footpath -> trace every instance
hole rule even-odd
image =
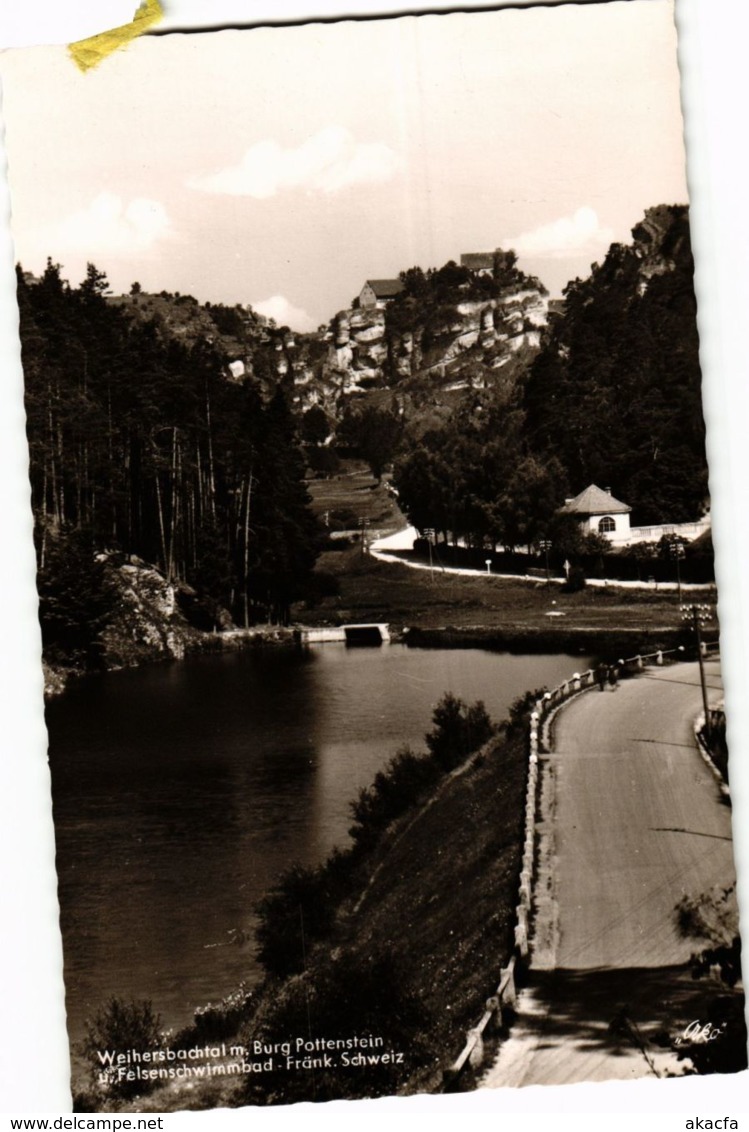
[[[541,856],[534,893],[535,912],[527,984],[518,997],[518,1018],[481,1084],[486,1087],[601,1081],[684,1072],[684,1066],[661,1042],[662,1036],[678,1037],[690,1023],[704,1016],[719,987],[713,979],[692,980],[689,959],[698,944],[677,934],[673,912],[679,899],[731,884],[735,878],[730,811],[714,777],[696,748],[692,726],[702,707],[697,663],[650,669],[606,692],[590,691],[567,704],[554,719],[552,753],[542,757],[540,842]],[[718,659],[706,663],[710,701],[717,702],[723,693]]]

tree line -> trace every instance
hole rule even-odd
[[[564,314],[551,316],[536,358],[514,386],[470,391],[456,411],[426,433],[405,426],[394,466],[394,480],[403,507],[416,528],[473,546],[533,546],[546,539],[561,537],[557,512],[564,499],[595,482],[632,506],[635,524],[671,523],[698,519],[708,502],[707,474],[692,260],[687,207],[673,206],[649,210],[645,221],[634,229],[632,246],[612,245],[602,265],[595,265],[588,279],[572,281],[566,288]],[[408,293],[402,303],[414,303],[415,297]]]
[[[228,381],[220,352],[205,339],[187,343],[163,335],[154,322],[136,322],[106,301],[107,277],[90,263],[83,283],[73,288],[62,278],[60,266],[50,261],[39,281],[18,272],[18,294],[35,533],[41,582],[52,586],[69,541],[87,540],[92,550],[121,552],[158,565],[168,580],[185,580],[227,607],[244,626],[259,619],[288,620],[290,602],[300,595],[313,568],[318,546],[317,525],[310,511],[294,418],[281,389],[265,401],[252,381]]]
[[[611,487],[615,495],[633,507],[633,521],[643,525],[694,520],[701,515],[708,498],[698,334],[688,211],[687,206],[663,206],[648,211],[644,221],[633,229],[633,245],[612,244],[604,261],[586,280],[573,280],[565,290],[565,316],[553,320],[544,347],[532,367],[524,390],[525,434],[530,445],[543,457],[559,458],[575,493],[592,482]]]
[[[441,426],[407,447],[396,463],[394,477],[400,501],[414,525],[423,532],[430,529],[445,541],[463,541],[470,546],[513,547],[535,544],[545,531],[564,495],[565,477],[560,462],[553,457],[542,461],[529,449],[524,436],[524,416],[516,390],[468,400]]]

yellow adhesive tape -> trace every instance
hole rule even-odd
[[[96,35],[69,45],[68,50],[80,69],[84,72],[94,67],[114,51],[134,40],[159,21],[164,16],[160,0],[143,0],[132,21],[128,24]]]

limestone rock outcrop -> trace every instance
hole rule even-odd
[[[524,347],[534,350],[539,347],[541,332],[548,322],[548,297],[541,287],[523,286],[502,290],[496,297],[477,299],[468,298],[441,311],[438,318],[431,317],[407,329],[393,326],[387,309],[349,309],[339,312],[331,322],[325,336],[327,351],[319,374],[328,395],[341,396],[395,385],[417,376],[431,374],[436,380],[447,379],[468,359],[489,373],[502,367],[510,357]],[[309,377],[296,384],[309,384]]]

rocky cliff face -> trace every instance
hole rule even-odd
[[[169,582],[161,572],[133,555],[123,562],[120,555],[103,554],[97,559],[105,564],[106,576],[112,599],[112,610],[100,635],[101,652],[100,665],[105,670],[117,670],[156,661],[181,660],[188,654],[222,648],[222,638],[212,630],[233,630],[234,625],[227,611],[208,599],[202,598],[189,586],[181,582]],[[44,662],[45,695],[49,697],[62,693],[70,676],[82,674],[79,667]]]
[[[216,608],[211,616],[208,610],[198,607],[198,599],[194,590],[183,583],[169,582],[159,571],[136,558],[131,558],[128,562],[121,564],[110,563],[110,578],[116,589],[118,599],[116,609],[102,635],[105,667],[109,669],[128,667],[155,660],[182,659],[187,652],[200,650],[205,647],[205,631],[212,628],[234,628],[227,612]]]
[[[495,297],[471,298],[469,288],[465,298],[442,307],[409,327],[399,327],[388,309],[348,309],[338,313],[332,321],[326,334],[327,352],[319,372],[321,401],[405,383],[414,378],[430,378],[436,388],[448,386],[453,389],[476,382],[487,384],[520,350],[535,352],[539,348],[541,332],[548,322],[548,297],[539,285],[521,285],[502,289]]]
[[[505,277],[493,281],[449,264],[458,274],[446,291],[441,278],[447,269],[422,274],[426,281],[423,295],[384,309],[350,308],[337,313],[323,332],[297,335],[286,327],[277,327],[248,308],[201,304],[190,296],[163,293],[113,296],[108,300],[134,321],[152,322],[161,336],[192,346],[202,341],[213,347],[224,360],[228,381],[254,380],[267,397],[280,385],[286,389],[298,413],[318,405],[332,417],[339,416],[350,396],[418,381],[424,386],[450,390],[490,383],[512,358],[530,359],[538,349],[541,332],[548,322],[548,298],[541,284],[510,266]]]
[[[350,309],[338,313],[332,321],[326,337],[330,343],[324,369],[332,377],[336,379],[342,393],[350,393],[385,383],[385,372],[389,354],[385,311],[379,310],[358,310]]]
[[[416,379],[433,387],[435,391],[454,391],[476,385],[488,385],[533,360],[540,347],[542,332],[559,303],[551,303],[540,281],[523,275],[514,265],[513,253],[500,253],[501,263],[493,283],[471,271],[454,286],[446,301],[435,302],[434,283],[447,269],[427,274],[424,293],[413,300],[412,316],[404,321],[402,295],[384,309],[349,308],[337,313],[322,336],[306,335],[279,366],[279,376],[288,377],[295,401],[302,410],[317,404],[334,414],[350,395],[407,384]],[[649,210],[633,232],[635,256],[640,260],[638,293],[644,294],[653,278],[673,271],[682,251],[673,223],[679,208],[659,205]],[[318,339],[314,350],[309,349],[311,340]]]
[[[653,278],[673,273],[684,254],[691,255],[688,230],[677,223],[683,212],[683,206],[659,205],[646,210],[643,220],[633,228],[633,251],[639,261],[639,276],[638,295],[643,296]]]
[[[254,380],[266,395],[271,395],[279,383],[288,385],[297,381],[302,385],[314,376],[308,362],[314,354],[315,335],[301,336],[301,341],[286,327],[279,327],[247,306],[228,307],[221,304],[199,304],[193,296],[165,293],[151,294],[138,291],[135,295],[107,296],[107,301],[134,322],[152,324],[161,340],[178,342],[189,349],[200,344],[212,347],[224,365],[226,379],[235,381]]]

